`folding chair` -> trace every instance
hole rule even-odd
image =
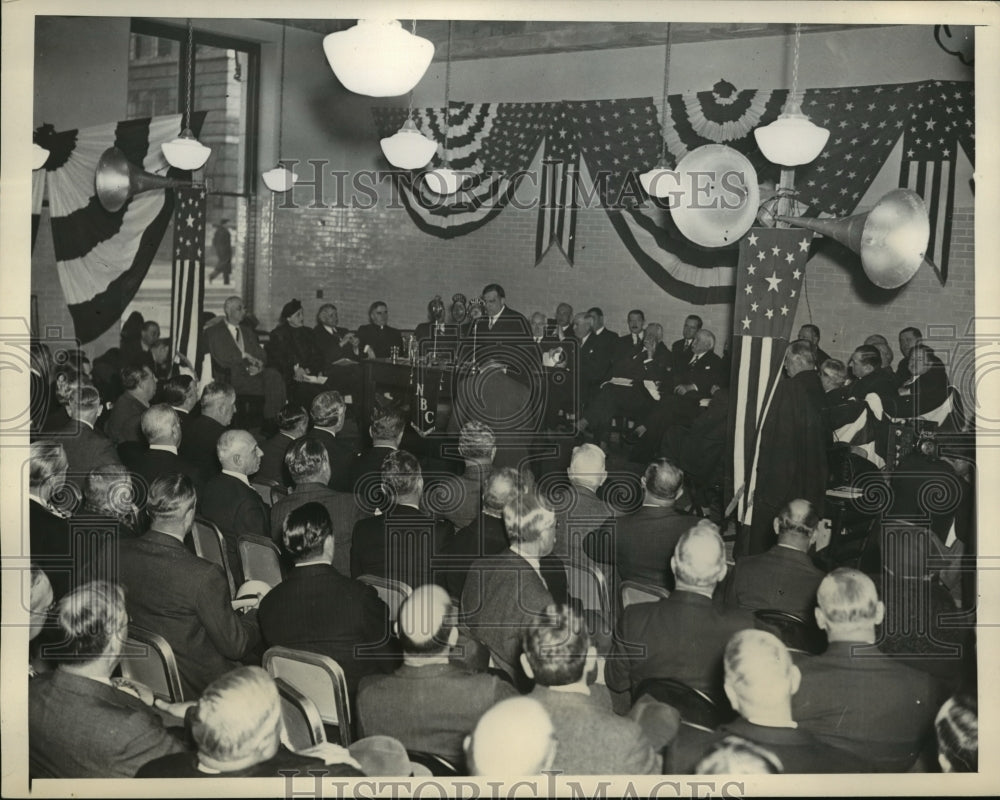
[[[255,482],[251,483],[251,488],[253,488],[261,498],[265,505],[270,506],[273,504],[273,495],[272,490],[277,484],[272,481],[266,481],[264,482]]]
[[[144,684],[150,688],[156,696],[168,702],[179,702],[184,700],[177,663],[170,644],[160,635],[135,625],[129,625],[126,643],[121,660],[121,670],[124,677]]]
[[[237,539],[237,548],[245,580],[260,580],[268,584],[272,588],[282,581],[282,575],[280,563],[280,552],[277,546],[268,538],[250,534],[241,534]]]
[[[280,698],[286,745],[293,751],[299,751],[325,742],[326,738],[322,719],[316,706],[311,700],[283,678],[275,678]]]
[[[620,591],[620,607],[623,611],[628,605],[653,602],[669,597],[670,593],[666,588],[633,580],[626,580],[621,582]]]
[[[231,598],[235,597],[236,589],[235,583],[226,553],[225,544],[221,533],[215,525],[206,519],[197,517],[192,526],[191,535],[196,555],[222,567],[226,575],[229,586]]]
[[[430,776],[459,776],[467,774],[464,764],[458,764],[438,754],[420,751],[406,750],[412,764],[419,765],[427,769]]]
[[[412,588],[404,582],[369,574],[359,576],[358,580],[374,587],[379,596],[388,607],[391,622],[395,622],[397,618],[399,609],[402,604],[412,593]]]
[[[566,563],[568,586],[568,594],[579,602],[580,609],[588,616],[598,615],[606,627],[606,632],[610,635],[613,629],[615,619],[608,587],[604,574],[593,562],[571,562]]]
[[[731,710],[724,708],[705,693],[673,678],[650,678],[642,681],[632,692],[633,703],[644,695],[648,695],[673,707],[680,713],[683,724],[705,731],[713,731],[720,725],[733,718]]]
[[[775,634],[786,646],[792,652],[817,655],[823,652],[826,648],[826,637],[815,625],[811,625],[801,618],[788,612],[774,609],[755,610],[754,615],[757,622],[757,627]]]
[[[263,654],[262,667],[273,677],[283,679],[314,703],[324,724],[337,727],[341,744],[346,748],[353,739],[351,731],[351,715],[346,680],[342,669],[336,661],[328,656],[274,645]]]

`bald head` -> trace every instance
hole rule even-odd
[[[760,719],[762,714],[769,720],[777,723],[791,721],[791,697],[798,689],[800,678],[799,671],[793,664],[786,647],[775,635],[764,631],[749,629],[734,634],[727,645],[724,655],[725,680],[724,687],[733,708],[746,718]]]
[[[404,602],[400,608],[397,623],[405,652],[409,655],[437,654],[448,651],[457,635],[454,610],[449,595],[443,588],[433,585],[425,585],[417,588]]]
[[[724,545],[717,526],[707,520],[702,520],[681,536],[670,562],[679,590],[695,591],[710,596],[715,587],[725,576],[727,570]]]
[[[539,774],[550,767],[555,757],[557,745],[551,720],[545,709],[537,700],[523,696],[505,700],[493,706],[480,719],[471,735],[465,741],[467,763],[473,775],[507,777]]]

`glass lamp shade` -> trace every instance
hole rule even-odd
[[[211,153],[211,148],[200,143],[194,136],[190,129],[185,128],[180,136],[169,142],[162,143],[161,148],[164,156],[170,165],[178,169],[189,170],[199,169],[204,165]]]
[[[437,149],[437,142],[421,134],[412,120],[408,119],[401,129],[391,137],[381,138],[380,143],[387,160],[394,166],[403,169],[418,169],[425,166],[432,158]]]
[[[47,161],[50,154],[49,150],[42,147],[36,143],[33,143],[32,158],[32,170],[36,170],[42,168]]]
[[[644,173],[640,174],[639,179],[643,188],[651,197],[666,198],[677,192],[679,186],[678,173],[662,157],[657,166]]]
[[[268,189],[274,192],[286,192],[297,182],[298,177],[294,172],[279,165],[274,168],[261,174],[263,180]]]
[[[344,87],[354,93],[377,97],[402,95],[410,91],[422,78],[432,60],[435,49],[432,42],[405,31],[397,20],[361,19],[353,28],[327,35],[324,39],[323,46],[329,65]]]
[[[755,139],[762,153],[770,162],[783,166],[792,167],[808,163],[816,159],[825,146],[829,137],[829,131],[814,124],[801,111],[801,107],[798,101],[792,101],[787,104],[776,121],[768,125],[754,130]]]
[[[465,173],[454,170],[446,166],[434,170],[426,174],[424,177],[427,187],[433,192],[440,196],[445,196],[455,194],[462,184],[466,176]]]

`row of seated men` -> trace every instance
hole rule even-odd
[[[836,721],[835,744],[848,748],[858,739],[869,769],[906,769],[917,757],[926,730],[921,715],[941,698],[937,685],[958,682],[953,669],[943,683],[887,657],[857,659],[833,646],[836,641],[871,644],[883,614],[871,579],[856,574],[836,602],[863,604],[864,624],[853,605],[845,617],[851,623],[834,635],[828,619],[839,617],[833,604],[824,610],[821,571],[784,567],[775,581],[761,559],[740,561],[720,608],[712,601],[726,573],[723,544],[715,529],[688,519],[669,524],[684,477],[669,461],[651,465],[644,477],[644,505],[631,517],[622,517],[610,545],[603,529],[579,542],[542,499],[524,472],[487,469],[489,432],[475,427],[467,432],[466,449],[481,485],[482,504],[462,546],[452,523],[429,512],[418,460],[404,451],[392,450],[382,462],[382,483],[389,502],[382,514],[367,516],[352,527],[349,572],[337,568],[336,523],[322,503],[309,502],[281,513],[281,542],[293,565],[290,576],[263,600],[259,614],[239,617],[226,607],[229,595],[223,573],[184,550],[183,543],[196,513],[194,482],[178,473],[154,479],[147,498],[148,530],[136,539],[117,541],[117,561],[135,623],[163,634],[175,649],[186,694],[193,695],[241,659],[254,658],[262,643],[327,649],[344,667],[352,692],[365,672],[394,670],[398,659],[389,640],[386,613],[375,596],[352,579],[370,572],[421,586],[439,580],[462,612],[463,670],[486,666],[475,658],[477,646],[515,687],[528,690],[531,669],[524,666],[524,633],[551,603],[573,603],[561,554],[578,559],[577,544],[622,577],[634,577],[618,550],[648,550],[644,563],[670,564],[672,594],[662,602],[629,608],[616,620],[585,620],[597,647],[609,657],[605,678],[620,711],[630,710],[630,695],[646,677],[675,677],[725,703],[718,666],[730,634],[754,624],[744,607],[780,607],[785,599],[800,614],[816,592],[823,615],[815,615],[830,637],[828,656],[867,687],[874,679],[863,670],[872,664],[905,689],[898,696],[882,691],[883,706],[855,699],[850,691],[816,700],[817,718]],[[66,470],[59,444],[35,442],[32,455],[32,502],[45,514],[52,488],[61,484]],[[773,553],[780,565],[785,551],[803,551],[818,521],[804,501],[787,509],[788,525]],[[292,443],[284,459],[294,478],[303,477],[300,461],[321,467],[307,476],[322,491],[330,456],[308,436]],[[591,459],[602,452],[590,445],[579,449],[570,470],[578,499],[598,500],[592,488],[603,481]],[[384,658],[356,659],[357,644],[386,644]],[[645,542],[628,523],[669,512],[647,528]],[[427,743],[396,730],[410,749],[425,749]],[[778,591],[760,602],[747,598],[774,585]],[[618,631],[613,643],[601,637],[611,623]],[[361,705],[359,697],[359,725],[370,734]],[[850,727],[843,720],[850,713],[859,716]],[[36,528],[32,519],[33,557]]]

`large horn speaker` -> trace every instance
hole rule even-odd
[[[864,272],[875,285],[887,289],[898,288],[910,280],[924,261],[929,238],[930,229],[926,205],[920,196],[908,189],[897,189],[885,194],[868,213],[837,219],[828,219],[776,216],[777,220],[822,234],[837,241],[859,254]]]
[[[125,155],[120,149],[113,147],[106,150],[100,157],[95,175],[95,186],[100,203],[110,213],[118,212],[130,198],[139,193],[160,188],[174,188],[184,185],[190,185],[192,181],[163,177],[143,170],[130,163]]]

